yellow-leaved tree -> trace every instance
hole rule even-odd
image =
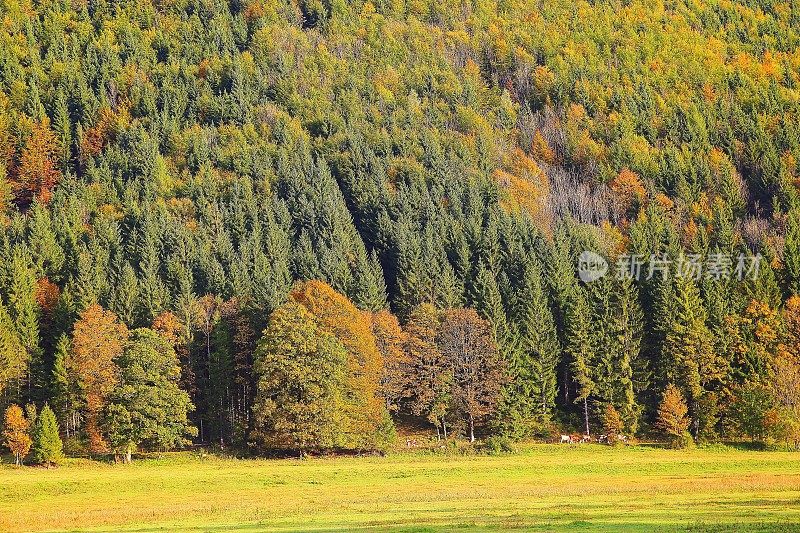
[[[394,428],[379,392],[383,367],[383,361],[373,333],[370,314],[360,310],[345,296],[337,292],[325,282],[313,280],[298,285],[290,294],[290,300],[304,306],[315,319],[323,331],[329,332],[340,342],[347,352],[347,385],[343,400],[347,405],[344,423],[345,435],[345,447],[355,449],[372,449],[381,447],[394,437]]]
[[[20,466],[23,460],[28,453],[32,444],[32,440],[29,433],[30,425],[29,421],[25,417],[22,408],[15,404],[11,404],[5,411],[3,436],[5,444],[14,456],[16,465]]]
[[[67,369],[76,379],[80,385],[84,395],[85,405],[85,429],[91,451],[100,452],[107,450],[107,444],[100,429],[100,414],[105,406],[109,395],[118,382],[118,370],[114,361],[122,352],[129,333],[125,325],[120,322],[114,313],[105,310],[95,303],[88,307],[80,316],[74,327],[71,356],[68,361]]]

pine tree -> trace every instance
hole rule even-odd
[[[32,451],[34,460],[39,464],[49,465],[53,464],[57,464],[64,458],[63,449],[63,445],[59,433],[58,426],[55,415],[49,405],[46,403],[37,418],[33,435],[33,444]]]
[[[139,288],[138,287],[138,281],[134,270],[128,262],[125,263],[120,272],[117,273],[117,280],[109,303],[109,307],[127,326],[133,326],[136,322],[137,317]]]
[[[616,404],[621,411],[621,415],[631,433],[635,433],[637,428],[640,408],[636,398],[636,385],[644,389],[647,385],[646,379],[647,370],[640,356],[640,348],[643,325],[643,315],[638,299],[638,293],[631,279],[626,276],[616,281],[614,289],[613,300],[615,308],[614,323],[618,344],[618,353],[614,366],[616,375],[615,392]],[[636,378],[637,374],[639,378],[638,385]]]
[[[377,257],[373,251],[368,258],[359,256],[356,264],[356,268],[354,277],[353,302],[361,309],[369,311],[378,311],[387,307],[386,287],[380,265],[377,260]]]
[[[470,304],[479,314],[483,318],[489,321],[497,343],[504,357],[509,360],[512,352],[516,347],[513,332],[509,325],[495,276],[482,262],[478,266],[477,271],[470,295]]]
[[[17,336],[25,351],[24,359],[28,367],[26,392],[29,398],[38,394],[46,383],[46,367],[39,344],[39,331],[38,308],[35,297],[36,293],[36,280],[26,251],[19,246],[14,252],[12,260],[12,279],[9,294],[9,311],[12,318]]]
[[[5,306],[0,302],[0,394],[13,398],[19,394],[19,380],[24,376],[26,368],[26,352],[17,335],[12,319]]]
[[[70,379],[67,368],[71,345],[67,335],[62,335],[56,346],[50,389],[52,401],[56,412],[63,423],[66,436],[70,437],[77,427],[77,416],[78,404],[73,384]]]
[[[784,247],[783,258],[785,266],[785,281],[790,295],[800,295],[800,210],[796,209],[789,213]]]

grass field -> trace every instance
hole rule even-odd
[[[573,446],[531,445],[510,456],[460,456],[401,454],[380,457],[295,460],[241,460],[199,456],[195,454],[169,454],[159,459],[144,459],[126,467],[74,459],[56,470],[0,466],[0,530],[187,531],[348,531],[357,530],[428,531],[520,528],[527,530],[737,530],[800,530],[800,453],[742,451],[726,448],[674,451],[643,447],[615,449],[597,445]]]

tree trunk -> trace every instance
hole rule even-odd
[[[470,414],[469,417],[470,437],[470,442],[474,442],[475,441],[474,432],[474,419],[472,414]]]
[[[448,436],[447,431],[446,421],[443,418],[442,422],[442,426],[445,440]]]
[[[441,441],[441,437],[439,423],[435,424],[437,435],[437,441]]]
[[[590,435],[589,421],[588,408],[588,400],[585,396],[584,401],[584,406],[585,428],[585,435]]]
[[[129,446],[126,448],[125,463],[129,465],[132,461],[132,448],[133,447]]]

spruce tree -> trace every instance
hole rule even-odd
[[[594,392],[595,385],[594,378],[594,353],[590,322],[591,313],[584,289],[577,285],[571,294],[565,321],[567,329],[566,331],[565,356],[570,361],[572,377],[576,384],[577,391],[575,402],[582,404],[584,422],[586,435],[590,434],[590,420],[589,399]]]
[[[0,394],[12,398],[18,397],[20,390],[20,380],[24,375],[26,368],[26,352],[19,339],[11,317],[0,299]]]
[[[55,415],[49,405],[45,404],[42,410],[37,417],[33,433],[33,441],[32,452],[34,459],[37,463],[46,465],[57,464],[64,458],[63,445],[59,433],[57,421]]]
[[[679,387],[688,399],[695,435],[700,422],[699,401],[707,387],[711,384],[722,379],[726,371],[726,362],[714,351],[713,338],[706,324],[706,316],[699,292],[693,280],[687,277],[678,277],[675,281],[675,298],[673,303],[674,313],[672,320],[666,326],[666,335],[663,354],[669,357],[667,361],[667,377]]]
[[[35,297],[36,283],[34,272],[25,249],[19,247],[14,250],[12,262],[12,277],[8,300],[8,308],[13,321],[17,337],[25,352],[25,360],[28,367],[27,383],[25,392],[28,398],[38,398],[46,383],[46,365],[39,344],[39,330],[38,307]]]
[[[517,345],[509,353],[508,369],[510,380],[504,388],[498,421],[503,433],[518,438],[530,436],[538,429],[543,429],[552,414],[556,392],[556,366],[560,353],[554,322],[542,283],[541,274],[537,266],[529,265],[525,270],[512,310],[512,322],[516,330]]]
[[[515,340],[514,333],[509,325],[501,296],[496,279],[493,273],[482,262],[478,265],[470,296],[471,306],[478,312],[481,317],[489,321],[499,349],[506,359],[510,359],[510,355],[515,348]]]

